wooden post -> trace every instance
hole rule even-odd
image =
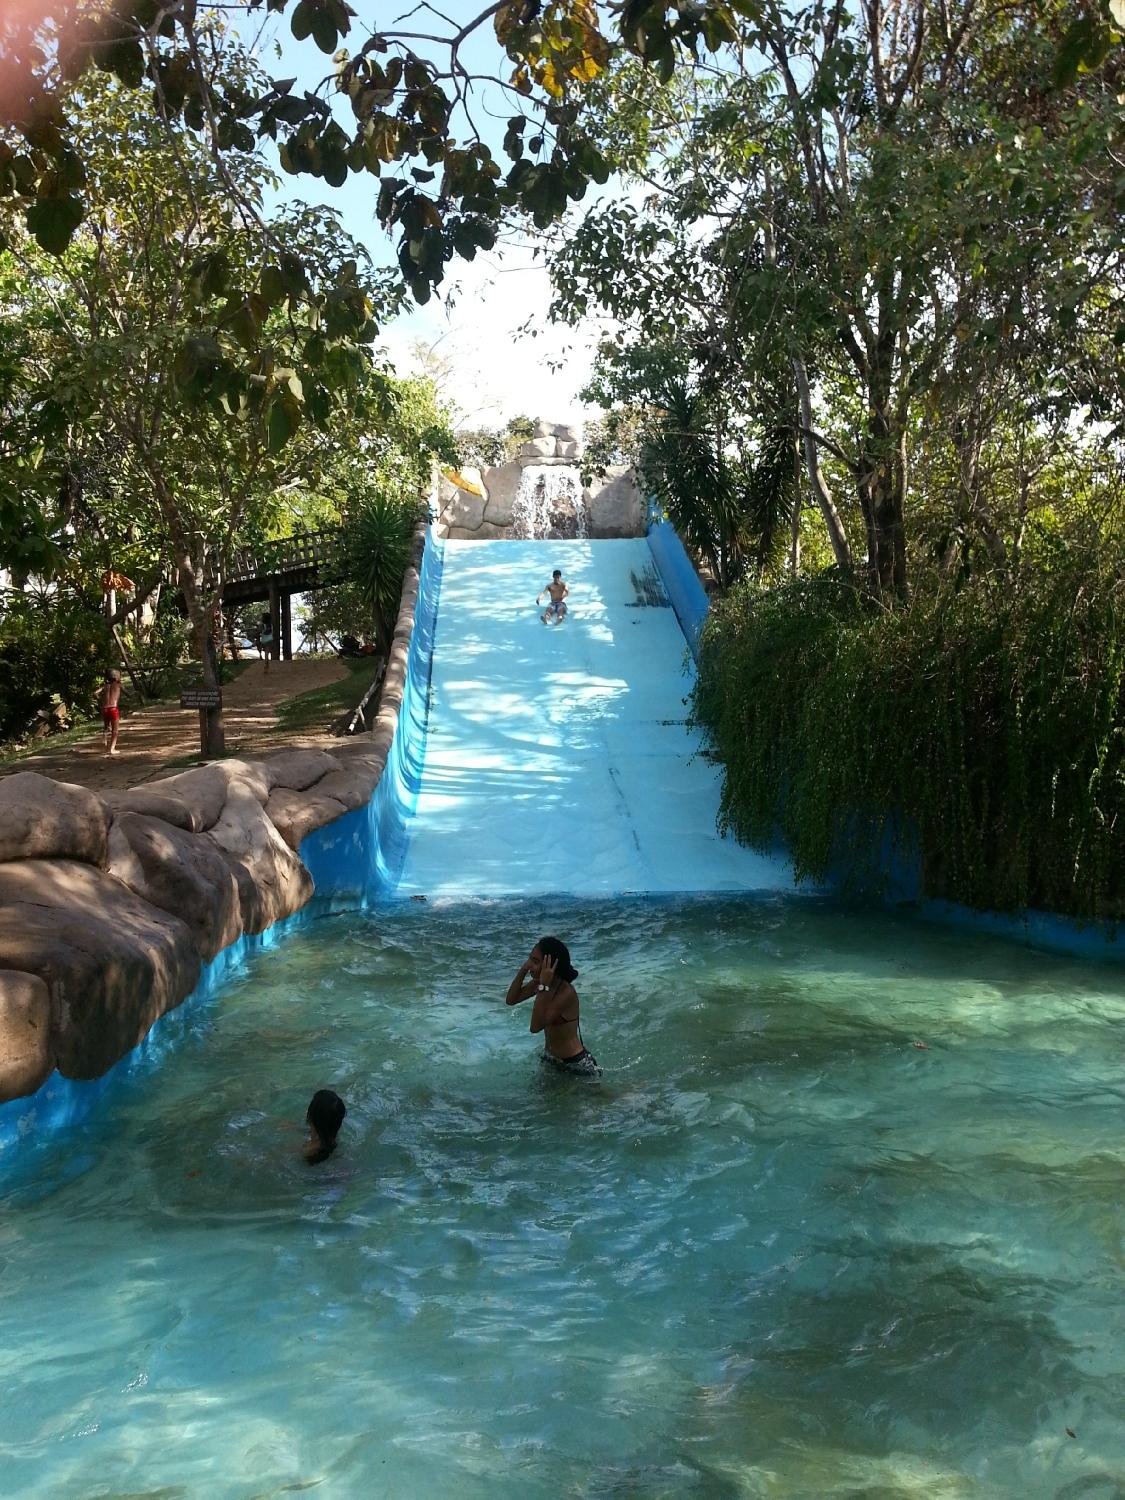
[[[282,650],[282,656],[285,661],[292,661],[292,642],[291,593],[287,590],[281,597],[281,616],[282,632],[281,636]]]
[[[269,660],[280,660],[279,640],[280,634],[280,606],[279,587],[276,577],[271,577],[269,581],[269,608],[272,636],[272,643],[268,653]]]

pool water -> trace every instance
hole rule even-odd
[[[1122,973],[815,902],[397,903],[362,916],[328,918],[258,959],[214,1001],[184,1008],[89,1123],[24,1148],[0,1189],[0,1489],[5,1495],[253,1497],[309,1490],[323,1496],[464,1497],[1121,1496],[1125,1478],[1120,1041],[1125,998]],[[526,1008],[508,1011],[502,998],[515,966],[545,928],[568,938],[580,971],[584,1038],[606,1069],[600,1083],[560,1079],[538,1066]],[[306,1098],[326,1083],[343,1093],[349,1110],[337,1156],[313,1169],[297,1157]]]

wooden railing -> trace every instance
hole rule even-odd
[[[328,565],[338,565],[343,559],[342,531],[337,530],[300,534],[264,543],[253,549],[243,549],[233,555],[226,582],[232,584]]]

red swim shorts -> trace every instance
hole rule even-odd
[[[102,709],[103,721],[108,725],[119,722],[120,717],[120,711],[118,706],[110,706]]]

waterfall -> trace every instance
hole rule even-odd
[[[522,470],[513,507],[513,535],[525,539],[548,538],[584,538],[588,535],[587,518],[579,469],[572,464],[528,464]]]

